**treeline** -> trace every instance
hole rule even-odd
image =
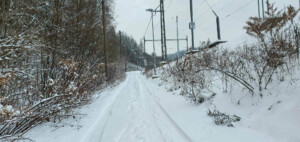
[[[105,0],[104,6],[100,0],[1,0],[0,3],[0,136],[9,136],[24,133],[33,126],[46,121],[54,121],[63,117],[71,113],[73,109],[88,103],[91,99],[94,92],[103,89],[107,85],[123,78],[125,74],[125,64],[126,60],[125,56],[120,54],[120,39],[118,34],[115,29],[113,10],[113,0]],[[103,18],[106,22],[106,27],[108,63],[108,76],[105,75],[104,35]],[[106,13],[102,19],[103,7]],[[128,45],[128,49],[136,45]],[[122,41],[127,42],[128,38]],[[135,41],[129,41],[130,44]]]
[[[121,32],[121,49],[120,49],[122,57],[126,58],[128,61],[129,62],[137,65],[142,67],[149,68],[153,68],[153,56],[145,52],[145,49],[144,44],[142,41],[139,43],[136,42],[134,38],[130,36],[123,32]],[[157,57],[157,65],[159,65],[160,60],[161,62],[161,57]],[[146,65],[145,63],[146,61]]]
[[[251,36],[254,42],[250,44],[246,44],[242,46],[235,48],[235,50],[215,49],[203,50],[196,54],[187,55],[184,59],[177,61],[175,65],[164,68],[164,72],[162,78],[166,81],[173,77],[174,86],[169,90],[175,90],[180,89],[182,95],[197,103],[201,103],[212,98],[216,95],[212,88],[215,87],[214,81],[219,79],[221,76],[222,84],[217,88],[223,88],[223,92],[227,92],[229,87],[235,84],[239,84],[253,96],[257,96],[264,97],[266,91],[273,82],[282,82],[288,76],[292,76],[299,65],[300,31],[298,10],[291,6],[290,6],[285,10],[279,10],[272,4],[267,3],[268,8],[267,10],[265,19],[261,19],[256,17],[252,17],[248,20],[244,29],[246,30],[247,34]],[[239,99],[237,103],[241,103]]]

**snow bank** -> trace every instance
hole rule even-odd
[[[100,134],[101,129],[100,129],[99,125],[102,125],[101,121],[105,115],[103,115],[115,99],[118,91],[123,88],[127,81],[127,80],[114,88],[106,89],[103,93],[99,92],[95,94],[95,101],[92,103],[78,110],[74,116],[68,118],[56,123],[46,123],[36,127],[29,131],[24,137],[28,137],[33,140],[39,142],[54,142],[52,141],[59,142],[97,142]]]

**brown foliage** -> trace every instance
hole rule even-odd
[[[7,87],[8,82],[12,77],[14,74],[13,72],[9,73],[8,73],[3,76],[0,76],[0,89],[2,87],[3,89],[6,85]]]

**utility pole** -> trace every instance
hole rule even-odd
[[[156,76],[157,75],[156,70],[156,57],[155,48],[155,44],[154,39],[155,41],[154,30],[154,24],[153,20],[154,22],[153,16],[153,12],[156,12],[152,9],[149,9],[145,10],[151,12],[152,26],[152,30],[153,44],[153,56],[154,60],[153,58],[154,62],[153,65],[154,63],[154,75]]]
[[[120,41],[120,59],[122,55],[122,36],[121,31],[119,31]]]
[[[263,21],[265,17],[264,12],[265,14],[264,7],[264,0],[262,0],[262,11]]]
[[[145,38],[144,36],[144,51],[143,51],[145,55],[146,46],[146,43]]]
[[[162,54],[162,60],[167,60],[167,51],[166,38],[166,34],[165,21],[165,17],[164,4],[164,0],[160,0],[160,16],[161,20],[160,18],[161,26],[161,38]]]
[[[176,20],[177,34],[177,59],[179,59],[179,38],[178,25],[178,16],[176,16]]]
[[[124,58],[125,62],[125,73],[127,70],[127,46],[125,44],[124,49],[125,47],[124,51],[125,50],[124,54],[125,60]]]
[[[259,20],[261,18],[260,13],[260,0],[258,0],[258,14]]]
[[[267,11],[269,14],[269,7],[267,5]],[[269,0],[267,0],[268,5],[270,5]],[[300,1],[300,0],[299,0],[299,1]]]
[[[103,22],[103,32],[104,36],[103,34],[104,46],[105,62],[105,74],[108,79],[108,62],[107,64],[108,60],[107,51],[106,34],[106,21],[105,14],[106,16],[105,9],[105,0],[102,0],[102,16],[103,20],[102,18]]]
[[[155,46],[155,42],[153,42],[153,49],[154,63],[154,75],[156,75],[156,59]],[[153,41],[155,39],[154,34],[154,27],[153,16],[153,12],[151,12],[152,20],[152,31]]]
[[[190,30],[191,29],[192,43],[192,50],[194,50],[194,34],[195,24],[193,20],[193,0],[190,0],[190,11],[191,21],[189,25]]]
[[[136,59],[136,66],[138,72],[138,59]]]
[[[187,42],[187,53],[188,51],[189,46],[188,41],[188,36],[186,36]]]
[[[186,44],[187,46],[186,45],[187,49],[188,52],[188,46],[189,48],[188,41],[188,36],[185,37],[187,38],[183,38],[171,39],[165,39],[168,41],[177,41],[175,42],[180,41],[186,41]],[[151,42],[149,41],[154,42],[159,42],[162,40],[158,39],[154,40],[150,40],[144,39],[144,42]]]

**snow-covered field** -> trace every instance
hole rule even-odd
[[[279,94],[287,92],[282,88],[278,94],[266,97],[259,101],[247,99],[249,103],[243,102],[239,105],[235,104],[233,96],[223,94],[217,95],[213,103],[218,110],[228,113],[236,114],[242,117],[241,121],[234,124],[235,128],[220,126],[216,126],[211,118],[207,116],[207,110],[212,108],[211,102],[199,105],[193,104],[179,96],[177,91],[169,92],[168,89],[170,84],[162,84],[159,79],[154,80],[148,79],[139,72],[129,72],[124,82],[114,88],[105,90],[99,96],[92,104],[84,107],[78,111],[80,115],[73,118],[69,118],[57,124],[47,123],[37,127],[30,131],[24,136],[39,142],[113,142],[117,141],[126,142],[197,142],[289,142],[300,142],[300,137],[298,134],[300,131],[300,101],[299,90],[296,85],[289,86],[289,90],[293,90],[294,94],[287,94],[285,97]],[[270,104],[274,104],[269,111]],[[280,100],[282,103],[275,103]]]

